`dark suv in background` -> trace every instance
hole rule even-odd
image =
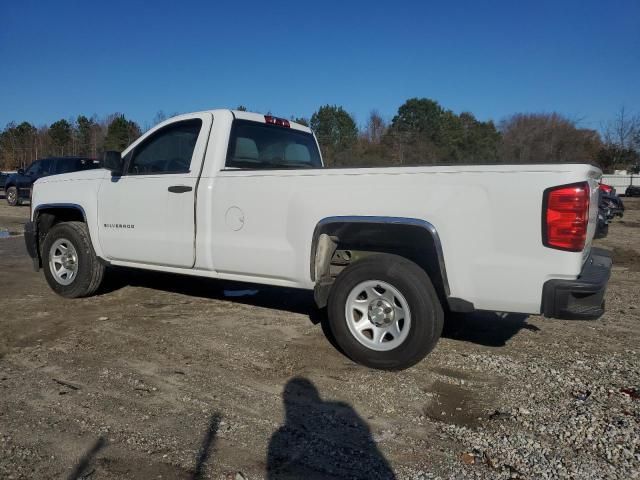
[[[50,157],[34,161],[26,170],[20,169],[15,173],[9,175],[4,182],[5,194],[8,204],[12,206],[20,205],[22,201],[30,199],[30,193],[33,183],[38,179],[45,176],[72,172],[97,168],[100,166],[97,160],[84,157]]]
[[[7,177],[11,174],[3,172],[0,171],[0,193],[4,193],[4,188]]]

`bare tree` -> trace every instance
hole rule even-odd
[[[576,128],[575,122],[557,113],[548,114],[515,114],[500,122],[500,130],[502,134],[502,143],[500,149],[500,159],[506,163],[535,163],[540,162],[551,163],[576,161],[595,162],[601,145],[598,133],[592,130]]]
[[[387,124],[378,111],[374,109],[370,113],[369,119],[365,127],[365,133],[366,137],[371,143],[378,144],[381,142],[383,136],[387,129]]]
[[[164,121],[168,118],[169,118],[166,113],[162,110],[159,110],[155,115],[152,121],[152,125],[154,126]]]
[[[607,145],[615,146],[622,150],[629,149],[636,149],[640,148],[640,115],[632,115],[628,113],[624,106],[619,109],[613,120],[608,122],[603,129],[603,137]]]

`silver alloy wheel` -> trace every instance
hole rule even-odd
[[[76,249],[70,241],[64,238],[60,238],[53,243],[49,252],[49,265],[52,276],[58,283],[65,286],[71,284],[77,276],[78,268],[78,257]]]
[[[388,351],[396,348],[404,342],[409,332],[411,325],[411,315],[407,301],[397,288],[386,282],[375,280],[368,280],[360,283],[353,288],[347,298],[345,308],[345,316],[349,330],[359,343],[370,349],[378,351]]]
[[[17,190],[11,189],[10,188],[7,192],[7,200],[9,204],[13,204],[17,199]]]

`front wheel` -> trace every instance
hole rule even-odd
[[[53,226],[46,236],[42,249],[43,267],[46,279],[49,285],[55,292],[64,297],[73,298],[89,296],[97,290],[103,278],[105,267],[97,257],[92,246],[87,226],[81,222],[64,222]]]
[[[444,314],[436,292],[426,272],[414,263],[402,257],[388,254],[375,254],[357,262],[347,268],[338,276],[330,294],[328,309],[330,328],[336,341],[346,354],[356,362],[372,368],[395,370],[407,368],[419,362],[435,347],[443,328]]]
[[[13,186],[12,186],[6,189],[6,199],[9,206],[17,206],[21,204],[17,187]]]

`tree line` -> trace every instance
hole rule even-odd
[[[629,115],[623,107],[612,121],[602,126],[602,132],[579,127],[579,122],[557,113],[518,113],[505,118],[497,125],[490,121],[480,121],[470,112],[455,113],[442,107],[438,102],[426,98],[406,100],[389,123],[376,111],[372,111],[363,127],[359,130],[353,117],[340,106],[325,105],[315,112],[308,123],[317,135],[326,163],[335,166],[425,165],[446,163],[461,164],[512,163],[510,164],[581,162],[597,164],[607,173],[616,169],[637,169],[640,164],[640,115]]]
[[[0,167],[7,169],[23,168],[36,159],[51,156],[84,156],[97,158],[106,150],[122,150],[141,135],[142,131],[138,124],[126,118],[123,114],[116,113],[100,119],[95,116],[89,118],[83,115],[71,120],[62,119],[47,125],[36,127],[30,123],[25,121],[18,124],[14,122],[9,123],[0,134]]]
[[[426,98],[411,98],[399,107],[395,116],[389,122],[375,109],[360,128],[353,116],[338,105],[323,105],[309,118],[291,116],[291,120],[310,126],[316,134],[327,166],[362,166],[456,164],[567,162],[586,162],[599,165],[607,172],[620,168],[632,168],[640,163],[640,115],[630,115],[623,109],[599,131],[579,127],[579,122],[557,113],[517,113],[498,122],[478,120],[471,112],[456,113],[441,106],[437,101]],[[37,128],[29,122],[9,123],[0,134],[0,168],[9,169],[24,167],[37,158],[48,156],[80,155],[97,158],[106,150],[122,150],[143,133],[140,126],[119,112],[102,118],[81,115],[74,119],[63,119]],[[160,110],[153,120],[154,125],[168,117]]]

